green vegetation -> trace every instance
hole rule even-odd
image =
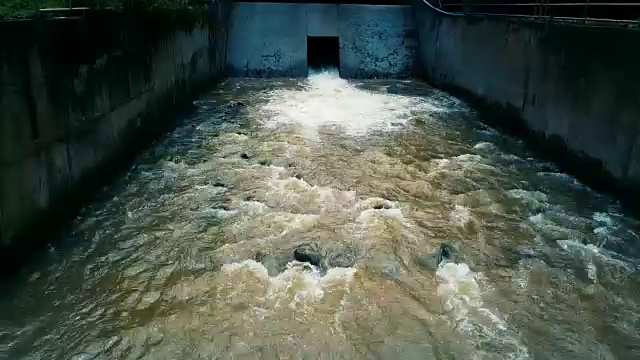
[[[165,12],[194,13],[199,11],[202,7],[203,2],[198,0],[0,0],[0,19],[17,18],[27,18],[36,15],[36,9],[53,8],[66,8],[70,4],[74,7],[88,7],[94,9],[112,9],[120,11],[135,12]]]
[[[76,0],[76,2],[81,3],[85,6],[95,8],[113,8],[119,10],[132,10],[136,11],[139,10],[146,11],[163,10],[161,11],[170,10],[183,10],[188,9],[201,2],[192,0],[83,0]]]
[[[33,16],[36,8],[36,2],[39,3],[39,8],[58,7],[66,6],[67,0],[0,0],[0,18],[21,18]]]

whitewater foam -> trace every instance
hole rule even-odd
[[[413,110],[420,109],[429,111],[434,108],[418,98],[380,93],[362,90],[338,76],[337,72],[324,72],[311,75],[307,78],[303,90],[280,89],[271,92],[269,102],[262,108],[273,115],[264,119],[264,126],[275,128],[282,125],[301,126],[304,138],[317,140],[319,130],[323,128],[338,128],[347,135],[354,136],[361,136],[373,131],[394,131],[405,125],[410,118]]]
[[[312,265],[295,261],[289,262],[285,270],[273,277],[269,276],[268,271],[262,264],[253,260],[243,260],[245,261],[225,264],[222,268],[223,272],[233,276],[236,272],[247,271],[251,273],[261,282],[267,285],[266,298],[270,300],[273,307],[287,306],[293,310],[297,310],[321,300],[330,289],[336,286],[346,289],[352,281],[356,268],[331,268],[323,276],[318,268]]]

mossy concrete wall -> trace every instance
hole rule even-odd
[[[175,111],[189,103],[193,94],[199,87],[216,80],[223,70],[226,46],[226,1],[211,4],[208,13],[176,21],[160,15],[139,15],[104,12],[92,12],[78,19],[0,22],[0,246],[4,254],[12,253],[12,249],[29,246],[34,242],[46,242],[54,227],[64,220],[133,155],[162,132],[171,127]]]
[[[498,124],[520,131],[570,171],[593,185],[606,187],[633,201],[640,199],[640,50],[635,44],[640,43],[640,31],[620,28],[588,27],[570,24],[529,22],[504,18],[473,16],[448,16],[439,13],[417,0],[414,7],[419,36],[421,68],[426,79],[434,84],[463,92],[494,110],[492,118]]]
[[[304,77],[308,75],[307,36],[339,37],[339,68],[341,76],[348,78],[404,78],[412,76],[414,72],[415,54],[415,27],[411,5],[370,5],[337,3],[333,4],[311,4],[293,1],[289,3],[237,2],[233,4],[230,17],[229,50],[227,61],[230,73],[234,76],[243,77]]]

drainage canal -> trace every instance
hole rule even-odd
[[[13,281],[0,284],[0,359],[330,359],[638,359],[640,304],[640,263],[634,253],[611,251],[637,240],[640,223],[622,212],[618,203],[592,190],[550,164],[537,159],[522,143],[478,122],[477,114],[463,102],[417,81],[367,80],[356,83],[339,78],[337,73],[319,71],[305,79],[229,79],[194,103],[198,109],[177,129],[140,156],[128,173],[104,190],[100,200],[88,205],[62,235],[64,241]]]

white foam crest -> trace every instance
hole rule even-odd
[[[563,249],[567,251],[575,251],[581,254],[600,254],[600,249],[596,246],[592,244],[584,244],[580,242],[573,240],[558,240],[557,242],[559,246]]]
[[[359,214],[356,220],[359,223],[369,223],[381,217],[386,218],[396,218],[406,223],[406,219],[404,216],[401,209],[399,209],[395,203],[386,199],[376,197],[372,197],[360,201],[355,204],[353,208],[354,211],[359,212]]]
[[[451,223],[458,226],[464,226],[468,222],[469,222],[471,217],[470,212],[468,208],[460,205],[455,205],[454,209],[450,212],[449,217]]]
[[[458,320],[465,318],[471,306],[475,308],[482,306],[481,293],[480,288],[475,279],[474,274],[470,269],[468,265],[464,263],[457,263],[447,262],[439,266],[436,275],[443,280],[437,288],[438,295],[443,296],[446,300],[445,304],[448,310],[453,311]]]
[[[538,226],[540,226],[545,223],[545,221],[543,213],[538,213],[538,214],[530,216],[529,219],[529,221]]]
[[[389,200],[383,198],[377,197],[371,197],[363,200],[359,201],[355,204],[354,209],[359,210],[364,210],[373,208],[377,205],[383,208],[388,209],[397,208],[396,204]]]
[[[266,297],[273,307],[279,307],[286,306],[294,310],[300,309],[309,304],[317,302],[324,298],[325,294],[337,285],[346,290],[353,279],[356,268],[330,268],[323,277],[317,267],[294,260],[287,264],[287,268],[280,274],[270,277],[266,268],[259,262],[250,259],[242,261],[223,265],[222,270],[230,275],[245,270],[254,274],[261,282],[266,283],[268,287]]]
[[[393,218],[401,219],[402,220],[406,220],[402,213],[401,209],[395,208],[393,209],[368,209],[361,212],[356,221],[360,223],[367,223],[380,217]]]
[[[343,204],[347,204],[352,202],[356,197],[356,191],[342,191],[338,190],[328,187],[315,187],[314,191],[318,193],[318,196],[321,203],[321,206],[324,211],[339,208]]]
[[[267,205],[261,202],[252,200],[250,201],[240,201],[240,207],[243,213],[250,216],[263,214],[267,212],[269,208]]]
[[[304,136],[309,139],[317,139],[319,128],[337,126],[345,133],[352,136],[364,135],[372,131],[389,131],[397,129],[406,124],[411,115],[411,111],[427,106],[416,98],[372,92],[358,89],[347,81],[340,78],[337,73],[323,72],[309,76],[304,90],[293,90],[285,89],[273,91],[269,102],[264,106],[264,110],[274,115],[265,120],[265,126],[274,127],[285,125],[297,125],[302,127]]]
[[[288,264],[287,268],[285,271],[270,279],[270,286],[268,290],[267,297],[276,300],[275,307],[282,306],[283,299],[291,309],[297,309],[299,305],[317,301],[324,297],[325,292],[322,286],[320,285],[321,275],[318,269],[314,266],[293,262]]]
[[[596,222],[598,226],[593,229],[593,233],[598,237],[599,244],[597,246],[602,247],[609,242],[617,242],[622,240],[614,235],[618,232],[619,228],[617,223],[611,215],[612,214],[601,212],[594,212],[592,215],[592,219]]]
[[[281,141],[265,141],[260,143],[257,147],[257,152],[267,154],[271,153],[275,154],[279,157],[283,157],[288,159],[296,157],[296,155],[308,155],[310,150],[309,147],[298,144],[292,144],[287,142],[287,137],[292,135],[285,136],[285,134],[278,134],[283,137],[282,138],[277,139]]]
[[[494,151],[498,148],[492,143],[490,142],[479,142],[473,146],[473,149],[478,150],[489,150]]]
[[[305,231],[313,227],[317,223],[320,216],[315,214],[297,214],[286,212],[267,212],[258,216],[248,216],[241,221],[233,224],[231,229],[233,233],[244,238],[249,237],[258,236],[265,239],[284,236],[292,231]]]
[[[544,203],[548,201],[548,198],[546,194],[538,191],[530,191],[519,189],[506,190],[506,194],[511,197],[521,199],[528,201],[540,202]]]
[[[575,178],[568,174],[556,172],[538,172],[537,175],[543,178],[554,180],[558,180],[565,183],[577,187],[582,188],[586,187]]]
[[[401,209],[397,207],[395,203],[381,198],[373,197],[359,201],[352,206],[352,214],[355,218],[355,226],[352,231],[362,237],[363,244],[370,244],[377,241],[375,236],[383,234],[389,234],[388,231],[392,229],[399,230],[401,227],[404,234],[407,238],[412,238],[411,231],[404,231],[413,227],[412,221],[405,217]]]
[[[474,273],[466,263],[445,262],[438,267],[436,274],[441,281],[437,288],[437,294],[445,299],[445,308],[453,314],[459,330],[468,335],[473,335],[478,331],[501,342],[514,350],[507,354],[510,358],[519,359],[525,359],[529,358],[527,349],[515,338],[508,334],[508,324],[491,310],[483,307],[482,292]],[[488,320],[488,324],[483,325],[482,318]]]
[[[207,184],[208,185],[196,185],[192,188],[196,191],[206,193],[210,195],[216,195],[225,192],[227,189],[225,187],[219,186],[215,186]]]
[[[176,163],[172,161],[168,161],[162,160],[161,163],[163,170],[168,171],[176,171],[185,170],[187,166],[183,163],[182,162]]]
[[[342,191],[327,187],[308,184],[305,180],[292,177],[284,179],[273,179],[267,183],[272,189],[266,193],[270,198],[279,202],[283,205],[297,205],[303,200],[314,203],[323,211],[340,208],[342,204],[350,203],[355,199],[356,191]]]
[[[274,179],[269,182],[269,184],[273,189],[277,191],[297,192],[304,191],[309,191],[314,187],[308,183],[304,180],[293,177],[289,177],[285,179]]]
[[[500,157],[505,160],[510,161],[519,161],[523,160],[522,158],[513,154],[501,154]]]
[[[577,255],[591,261],[595,258],[605,261],[609,264],[615,265],[627,269],[632,269],[633,265],[625,262],[617,258],[617,254],[592,244],[584,244],[575,240],[556,240],[557,244],[564,250]],[[586,270],[590,272],[590,269]]]
[[[227,210],[227,209],[212,208],[208,207],[210,208],[205,208],[198,211],[197,214],[200,217],[209,217],[209,216],[213,217],[226,218],[231,217],[237,214],[238,214],[238,210],[232,209]]]
[[[611,227],[614,225],[614,221],[612,217],[609,214],[601,212],[596,212],[592,215],[592,219],[597,222],[605,226],[606,227]]]
[[[304,214],[282,213],[272,213],[268,216],[270,223],[282,223],[287,225],[287,230],[294,229],[306,229],[312,226],[316,223],[319,218],[319,215],[311,214]]]
[[[600,226],[602,227],[597,227],[593,229],[593,233],[600,236],[605,237],[609,234],[609,229],[605,226]]]
[[[272,172],[272,176],[274,179],[279,177],[280,175],[281,174],[285,172],[286,170],[284,167],[280,166],[269,165],[268,167],[271,172]]]
[[[247,168],[237,168],[233,169],[234,175],[241,177],[240,182],[243,180],[246,181],[252,180],[255,181],[266,181],[267,183],[278,180],[282,174],[286,172],[285,168],[280,166],[272,166],[274,165],[264,166],[257,165]]]
[[[449,159],[446,158],[442,159],[435,159],[431,161],[438,167],[443,167],[449,164],[452,161]]]
[[[220,133],[217,139],[218,142],[224,142],[229,141],[234,143],[239,142],[246,142],[249,138],[248,136],[244,134],[240,134],[232,132],[228,132],[230,133]]]
[[[243,161],[238,156],[246,146],[236,143],[229,143],[223,145],[219,147],[215,153],[215,156],[219,162],[224,159],[229,160],[233,160],[234,162],[238,162]]]
[[[557,240],[575,239],[581,236],[579,231],[566,226],[566,224],[558,224],[556,221],[563,220],[553,216],[555,213],[545,213],[541,212],[529,217],[528,219],[535,230],[541,232],[545,236]]]
[[[241,262],[236,262],[224,264],[221,269],[223,272],[230,273],[234,273],[239,271],[245,269],[255,274],[259,279],[269,280],[268,270],[260,263],[252,259],[248,259]]]
[[[458,162],[469,163],[479,163],[483,161],[485,159],[481,156],[476,154],[464,154],[453,157],[452,159],[458,161]]]
[[[477,170],[498,170],[493,166],[485,163],[486,159],[480,155],[474,154],[464,154],[446,159],[438,159],[432,160],[433,164],[439,169],[448,171],[472,169]]]
[[[586,266],[587,272],[589,278],[593,283],[597,283],[598,282],[597,275],[597,268],[595,264],[592,259],[589,259]]]
[[[340,285],[346,287],[352,280],[356,270],[353,268],[330,268],[324,276],[321,275],[319,269],[309,264],[292,261],[287,265],[287,269],[275,277],[271,278],[271,286],[267,297],[276,298],[284,296],[285,299],[289,300],[289,307],[296,309],[299,305],[317,301],[323,298],[328,289],[336,285]],[[277,304],[282,303],[279,300]]]
[[[538,210],[538,211],[549,207],[548,198],[546,194],[542,192],[536,191],[529,191],[521,189],[513,189],[505,192],[507,196],[512,198],[521,200],[523,203],[531,208]],[[537,221],[538,219],[533,220]]]
[[[485,134],[490,135],[498,135],[500,134],[499,131],[490,127],[485,125],[481,125],[482,127],[481,129],[477,129],[475,130],[476,132]]]

